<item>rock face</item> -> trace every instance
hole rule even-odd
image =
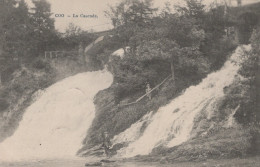
[[[102,166],[102,162],[96,162],[92,163],[86,163],[85,166],[88,166],[86,167],[90,166],[89,167],[93,166],[91,167],[96,166]]]

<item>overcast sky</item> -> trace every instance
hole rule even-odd
[[[98,31],[110,29],[112,28],[112,26],[109,19],[104,16],[104,12],[108,7],[108,5],[113,5],[117,4],[122,1],[120,0],[46,0],[51,3],[52,7],[53,18],[55,18],[55,25],[56,29],[62,32],[63,32],[68,25],[71,22],[81,27],[82,29],[87,30],[93,29],[94,31]],[[184,0],[154,0],[154,7],[163,7],[166,1],[173,3],[172,4],[184,3]],[[94,14],[98,16],[97,18],[81,18],[79,14],[90,15]],[[259,2],[260,0],[243,0],[243,4],[249,3],[252,2]],[[223,1],[221,0],[204,0],[204,3],[208,4],[214,1]],[[64,14],[64,18],[59,17],[55,17],[55,14]],[[74,14],[79,15],[79,18],[73,18],[72,15]],[[29,3],[29,5],[31,0],[25,0]],[[234,0],[233,5],[237,4]]]

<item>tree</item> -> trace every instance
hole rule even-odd
[[[52,15],[50,7],[51,7],[49,3],[45,0],[34,0],[32,1],[35,6],[34,10],[33,19],[34,23],[35,23],[37,28],[39,28],[35,30],[41,32],[42,32],[55,29],[54,28],[54,20],[49,17]]]
[[[35,42],[37,43],[36,51],[38,52],[42,52],[46,50],[49,46],[50,47],[48,44],[52,39],[56,37],[55,33],[54,20],[55,19],[50,18],[51,14],[50,3],[49,3],[45,0],[34,0],[32,1],[35,7],[34,9],[34,13],[32,15],[32,19],[34,31],[33,36],[35,38]]]
[[[184,11],[189,13],[189,15],[184,14],[180,16],[180,15],[170,13],[170,9],[166,8],[160,16],[161,17],[153,17],[151,26],[140,27],[140,25],[135,25],[135,22],[131,20],[131,12],[125,12],[128,10],[118,10],[120,11],[124,11],[123,13],[125,17],[116,17],[115,22],[118,29],[122,28],[121,38],[125,32],[125,41],[128,40],[127,42],[130,47],[132,51],[130,54],[127,54],[128,57],[132,57],[137,60],[143,62],[157,60],[169,62],[171,74],[173,79],[173,83],[175,84],[175,75],[176,69],[180,69],[185,70],[193,68],[193,67],[198,69],[200,68],[198,62],[204,61],[199,50],[203,40],[205,39],[205,32],[197,22],[195,17],[200,17],[204,12],[201,4],[195,4],[194,7],[191,5]],[[129,31],[124,31],[125,29],[124,25],[131,23],[133,22],[131,29]],[[129,9],[122,6],[121,5],[120,9]],[[114,16],[118,16],[116,11]],[[184,65],[187,69],[183,68]],[[119,19],[124,18],[126,19]]]
[[[29,34],[28,35],[29,29],[29,20],[28,9],[27,5],[24,0],[17,2],[13,0],[9,1],[4,1],[0,2],[4,4],[0,5],[0,7],[1,20],[0,21],[0,37],[2,45],[1,47],[4,52],[10,56],[14,56],[14,53],[20,54],[18,55],[23,57],[26,44],[27,43]]]
[[[70,47],[66,47],[69,49],[76,49],[74,48],[79,46],[79,45],[82,41],[81,42],[81,37],[83,34],[83,30],[79,27],[72,23],[71,22],[67,28],[66,27],[65,34],[63,36],[64,41],[65,39],[65,44]]]
[[[241,14],[238,19],[238,23],[239,37],[240,43],[244,44],[248,44],[251,36],[254,29],[257,25],[259,20],[257,15],[254,13],[250,12],[246,12],[246,13]]]
[[[137,47],[137,59],[143,61],[151,60],[155,59],[159,59],[165,60],[170,63],[171,73],[174,86],[175,84],[175,73],[176,69],[182,70],[183,71],[189,69],[198,69],[196,70],[202,69],[204,72],[208,68],[206,64],[207,64],[201,55],[201,54],[198,49],[194,49],[193,47],[181,47],[174,41],[170,40],[166,38],[162,38],[160,39],[147,41],[143,41],[143,43]],[[193,73],[195,72],[197,71],[193,71]]]
[[[240,104],[240,109],[236,112],[235,117],[238,122],[244,125],[251,125],[255,126],[259,128],[260,123],[259,104],[258,96],[259,90],[258,91],[259,83],[259,77],[258,79],[259,73],[258,66],[260,51],[260,27],[259,27],[253,31],[252,36],[250,40],[252,48],[253,49],[249,51],[245,51],[242,55],[241,60],[243,60],[240,64],[241,68],[239,69],[239,73],[242,77],[244,79],[239,80],[239,81],[230,92],[229,98],[234,101],[236,105]]]
[[[14,29],[13,36],[15,36],[15,40],[14,38],[13,41],[18,43],[18,45],[16,45],[16,50],[19,54],[20,57],[22,57],[28,54],[29,46],[29,42],[31,39],[30,34],[32,31],[32,29],[30,29],[31,25],[29,16],[28,7],[25,1],[24,0],[20,0],[22,1],[19,1],[18,6],[14,12],[15,20],[15,24]]]
[[[175,11],[176,9],[177,13],[171,13],[170,9],[166,7],[162,12],[160,15],[160,20],[162,21],[157,22],[156,26],[156,30],[160,31],[162,36],[171,40],[175,41],[181,47],[195,47],[195,45],[197,45],[196,47],[200,46],[201,42],[203,41],[205,37],[205,33],[203,25],[203,19],[205,16],[205,11],[204,6],[205,5],[201,4],[201,0],[184,0],[186,1],[186,5],[185,7],[179,6],[175,6]]]
[[[2,51],[3,52],[7,50],[7,47],[6,49],[8,35],[10,35],[11,34],[7,31],[10,31],[11,27],[10,21],[11,23],[13,19],[12,17],[12,13],[15,7],[16,1],[14,0],[7,1],[5,0],[1,0],[0,3],[0,36],[0,40],[1,44],[0,48]]]
[[[160,16],[162,21],[157,21],[159,24],[154,25],[154,33],[146,30],[145,31],[150,34],[154,34],[154,36],[149,38],[143,38],[139,44],[137,48],[137,56],[139,60],[143,60],[160,59],[167,60],[170,64],[171,70],[171,74],[173,79],[173,83],[175,83],[175,73],[176,69],[180,69],[184,70],[193,68],[194,67],[198,69],[202,67],[198,64],[201,63],[207,66],[201,55],[200,50],[201,45],[205,38],[205,33],[201,25],[201,18],[204,14],[204,6],[196,0],[187,0],[187,7],[181,8],[182,7],[177,7],[179,14],[174,14],[170,13],[170,9],[166,8]],[[199,21],[195,20],[199,18]],[[182,67],[188,67],[185,69]]]
[[[169,39],[157,39],[159,40],[148,41],[144,42],[143,40],[143,44],[138,47],[137,51],[137,55],[139,60],[150,60],[156,58],[167,60],[169,60],[171,65],[172,78],[174,82],[175,76],[174,63],[177,63],[178,60],[177,60],[180,53],[180,48],[176,42],[168,40]]]
[[[66,27],[65,33],[65,37],[74,36],[76,36],[80,35],[83,31],[81,28],[72,23],[71,22],[67,28]]]
[[[170,8],[171,4],[170,2],[166,2],[164,5],[164,6],[160,14],[160,17],[163,18],[167,18],[167,16],[168,16],[172,13],[172,9]]]
[[[105,12],[106,16],[110,18],[115,28],[115,34],[118,38],[120,43],[122,43],[124,50],[128,43],[130,39],[133,35],[134,35],[140,30],[146,27],[149,27],[152,23],[154,12],[158,9],[152,8],[152,0],[146,0],[142,1],[138,0],[123,0],[118,6],[114,7],[111,6],[109,10]]]
[[[93,42],[93,40],[97,38],[93,33],[89,33],[88,31],[84,31],[78,26],[72,23],[70,23],[66,29],[64,34],[60,34],[61,47],[62,49],[71,50],[78,48],[79,46],[82,47],[86,46],[92,42]]]
[[[179,14],[184,16],[187,17],[196,19],[198,21],[204,18],[205,14],[205,9],[204,11],[205,5],[202,4],[202,0],[184,0],[186,1],[186,5],[185,7],[177,6],[176,5],[176,9],[179,13]]]
[[[154,0],[143,0],[145,1],[137,0],[123,0],[118,6],[114,7],[110,6],[110,10],[106,11],[105,12],[106,16],[110,18],[115,28],[122,26],[127,26],[133,24],[140,27],[146,26],[147,24],[151,23],[154,12],[158,9],[152,7],[152,1]]]
[[[237,0],[237,5],[240,6],[242,5],[242,0]]]

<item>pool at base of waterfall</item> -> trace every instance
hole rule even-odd
[[[4,163],[0,163],[0,167],[78,167],[91,166],[93,164],[92,166],[97,166],[114,167],[141,167],[139,166],[146,167],[156,167],[159,165],[163,167],[169,167],[172,165],[164,165],[157,163],[136,162],[122,162],[122,161],[107,163],[103,163],[99,161],[101,160],[82,159],[72,160],[59,160],[55,159],[57,160],[39,160],[23,162],[18,162]],[[85,165],[87,164],[91,164],[89,165]],[[97,164],[100,163],[100,165]]]
[[[102,166],[109,167],[163,167],[213,167],[217,166],[226,167],[234,167],[241,166],[246,167],[259,166],[260,164],[260,158],[259,156],[257,157],[243,158],[227,159],[209,160],[197,162],[180,162],[172,163],[166,164],[168,163],[152,162],[135,162],[134,160],[130,161],[123,161],[123,160],[112,163],[103,163]],[[86,163],[90,163],[99,162],[101,161],[93,161],[92,159],[88,159],[84,158],[86,159],[60,160],[57,159],[53,160],[45,160],[33,161],[23,162],[1,163],[0,161],[0,167],[84,167]]]

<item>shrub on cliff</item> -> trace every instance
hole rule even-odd
[[[37,70],[44,70],[46,72],[51,72],[52,70],[52,68],[49,62],[41,58],[36,58],[36,60],[35,58],[31,64],[31,66]]]
[[[224,111],[228,111],[231,109],[235,109],[238,105],[239,107],[237,111],[234,116],[238,122],[244,125],[249,126],[258,126],[260,122],[258,109],[257,92],[257,85],[258,63],[258,59],[260,52],[259,48],[260,46],[260,28],[254,30],[254,33],[252,34],[251,41],[252,50],[248,52],[246,50],[243,54],[241,59],[243,60],[240,65],[241,67],[238,73],[239,73],[238,77],[237,77],[235,82],[227,88],[225,90],[225,94],[226,94],[224,102],[219,110]]]
[[[259,111],[257,97],[257,93],[259,93],[255,90],[258,90],[257,84],[258,66],[258,61],[260,53],[260,49],[259,51],[260,45],[260,27],[258,27],[253,33],[251,39],[252,51],[248,53],[245,54],[243,58],[246,60],[242,63],[242,67],[239,72],[245,79],[245,80],[246,81],[242,82],[242,86],[246,93],[244,95],[243,101],[241,101],[242,105],[240,110],[235,115],[238,121],[244,124],[250,124],[259,125],[260,121],[259,116]]]

